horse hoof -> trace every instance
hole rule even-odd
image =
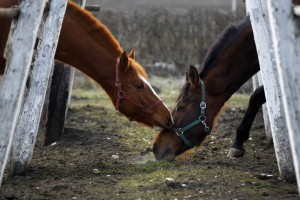
[[[228,156],[227,154],[227,157],[232,158],[237,157],[241,157],[245,155],[245,150],[242,149],[232,148],[229,150]]]

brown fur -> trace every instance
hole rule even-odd
[[[67,9],[64,18],[55,56],[56,59],[65,63],[78,69],[93,79],[102,86],[111,99],[114,104],[116,102],[117,90],[115,86],[116,72],[116,67],[117,59],[121,60],[119,67],[119,75],[122,86],[127,95],[131,97],[138,105],[151,105],[160,100],[153,91],[146,83],[144,88],[137,90],[136,86],[144,81],[141,76],[147,77],[145,70],[139,63],[134,60],[134,51],[127,56],[121,47],[118,42],[105,25],[100,22],[90,13],[71,1],[68,1]],[[172,122],[169,110],[164,104],[144,112],[141,108],[131,103],[123,102],[120,111],[129,118],[134,119],[149,126],[158,126],[167,128],[171,126]],[[10,20],[0,19],[1,34],[0,41],[0,53],[4,51],[4,46],[9,28]],[[10,0],[0,0],[0,5],[5,5],[9,6],[13,5]],[[4,59],[0,57],[0,73],[4,68]],[[143,119],[135,117],[143,115]]]
[[[200,116],[200,111],[199,106],[203,96],[201,86],[195,83],[198,75],[202,79],[206,88],[206,109],[205,114],[206,118],[205,122],[211,129],[224,104],[231,96],[234,92],[260,69],[250,20],[247,16],[239,25],[231,26],[224,31],[222,35],[209,52],[204,61],[204,68],[199,75],[195,67],[191,66],[187,81],[183,87],[178,98],[177,103],[172,113],[174,120],[175,128],[183,128],[195,120]],[[158,134],[155,140],[153,150],[156,158],[169,160],[173,159],[190,148],[171,130],[164,130]],[[194,145],[198,145],[202,143],[207,135],[204,129],[204,125],[200,123],[196,126],[186,131],[183,135]]]
[[[117,57],[119,57],[123,51],[123,50],[119,43],[112,34],[108,28],[104,25],[89,12],[79,6],[71,1],[68,1],[68,5],[65,18],[64,20],[61,34],[64,34],[64,31],[71,32],[69,29],[65,30],[64,25],[65,25],[72,20],[73,20],[73,17],[77,17],[76,21],[80,27],[85,27],[86,34],[90,35],[92,37],[108,52]],[[133,71],[138,72],[134,74],[139,74],[147,78],[147,74],[144,69],[139,65],[133,64],[135,65],[128,65],[131,66]],[[59,45],[58,46],[57,52],[60,52]],[[83,38],[79,38],[79,40],[81,39]],[[99,56],[101,56],[100,53]]]
[[[74,15],[80,16],[80,20],[83,20],[78,23],[87,28],[86,30],[89,35],[91,35],[101,44],[109,51],[114,52],[118,52],[120,55],[123,51],[123,50],[116,39],[115,39],[109,29],[98,20],[89,12],[81,7],[75,3],[71,1],[68,1],[68,9],[67,11],[69,15]]]
[[[293,0],[293,4],[298,5],[300,5],[300,0]]]

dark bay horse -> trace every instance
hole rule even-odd
[[[128,119],[140,122],[151,127],[158,127],[169,128],[174,124],[169,110],[157,95],[146,79],[147,75],[144,69],[139,63],[135,61],[135,54],[134,50],[128,55],[123,50],[117,41],[108,29],[91,14],[71,1],[68,1],[67,9],[64,18],[55,58],[56,59],[78,69],[99,83],[109,96],[114,104],[117,110],[124,114]],[[5,61],[3,55],[11,20],[6,18],[0,18],[0,74],[5,73]],[[18,0],[0,0],[0,7],[10,7],[18,3]]]
[[[153,147],[153,151],[156,159],[174,160],[176,156],[197,145],[200,145],[209,133],[212,128],[218,114],[226,101],[251,77],[260,70],[256,48],[254,40],[253,33],[249,17],[246,17],[242,22],[237,25],[228,26],[206,56],[203,63],[203,69],[199,75],[195,67],[191,66],[189,73],[186,74],[186,82],[183,86],[178,97],[175,108],[173,109],[172,114],[174,121],[174,128],[161,131],[156,138]],[[240,156],[244,154],[244,150],[243,143],[248,139],[251,126],[258,109],[265,101],[265,97],[262,85],[251,96],[248,109],[241,123],[238,127],[236,133],[236,138],[232,146],[229,156]]]

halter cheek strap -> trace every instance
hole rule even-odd
[[[115,85],[117,89],[117,93],[115,109],[118,110],[120,110],[121,101],[122,99],[126,100],[132,104],[140,108],[141,108],[144,113],[148,110],[155,108],[161,105],[162,104],[162,100],[160,99],[156,102],[152,104],[148,105],[146,105],[140,104],[135,101],[127,95],[126,94],[124,90],[122,89],[122,85],[120,81],[119,74],[119,63],[120,63],[119,59],[117,59],[116,66],[116,78]]]
[[[205,93],[205,86],[202,80],[200,80],[202,93],[202,97],[200,105],[200,114],[199,118],[195,120],[189,124],[182,128],[175,128],[171,129],[176,133],[176,135],[180,137],[180,138],[184,143],[186,145],[192,148],[194,146],[184,135],[185,132],[195,126],[202,123],[204,127],[204,130],[207,134],[208,136],[210,133],[210,128],[207,126],[206,121],[205,110],[206,112],[206,105],[205,100],[206,102]]]

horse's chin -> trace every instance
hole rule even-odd
[[[175,154],[168,151],[167,151],[163,153],[159,152],[161,153],[156,153],[154,152],[155,159],[159,161],[159,160],[174,161],[176,157],[176,156]]]

